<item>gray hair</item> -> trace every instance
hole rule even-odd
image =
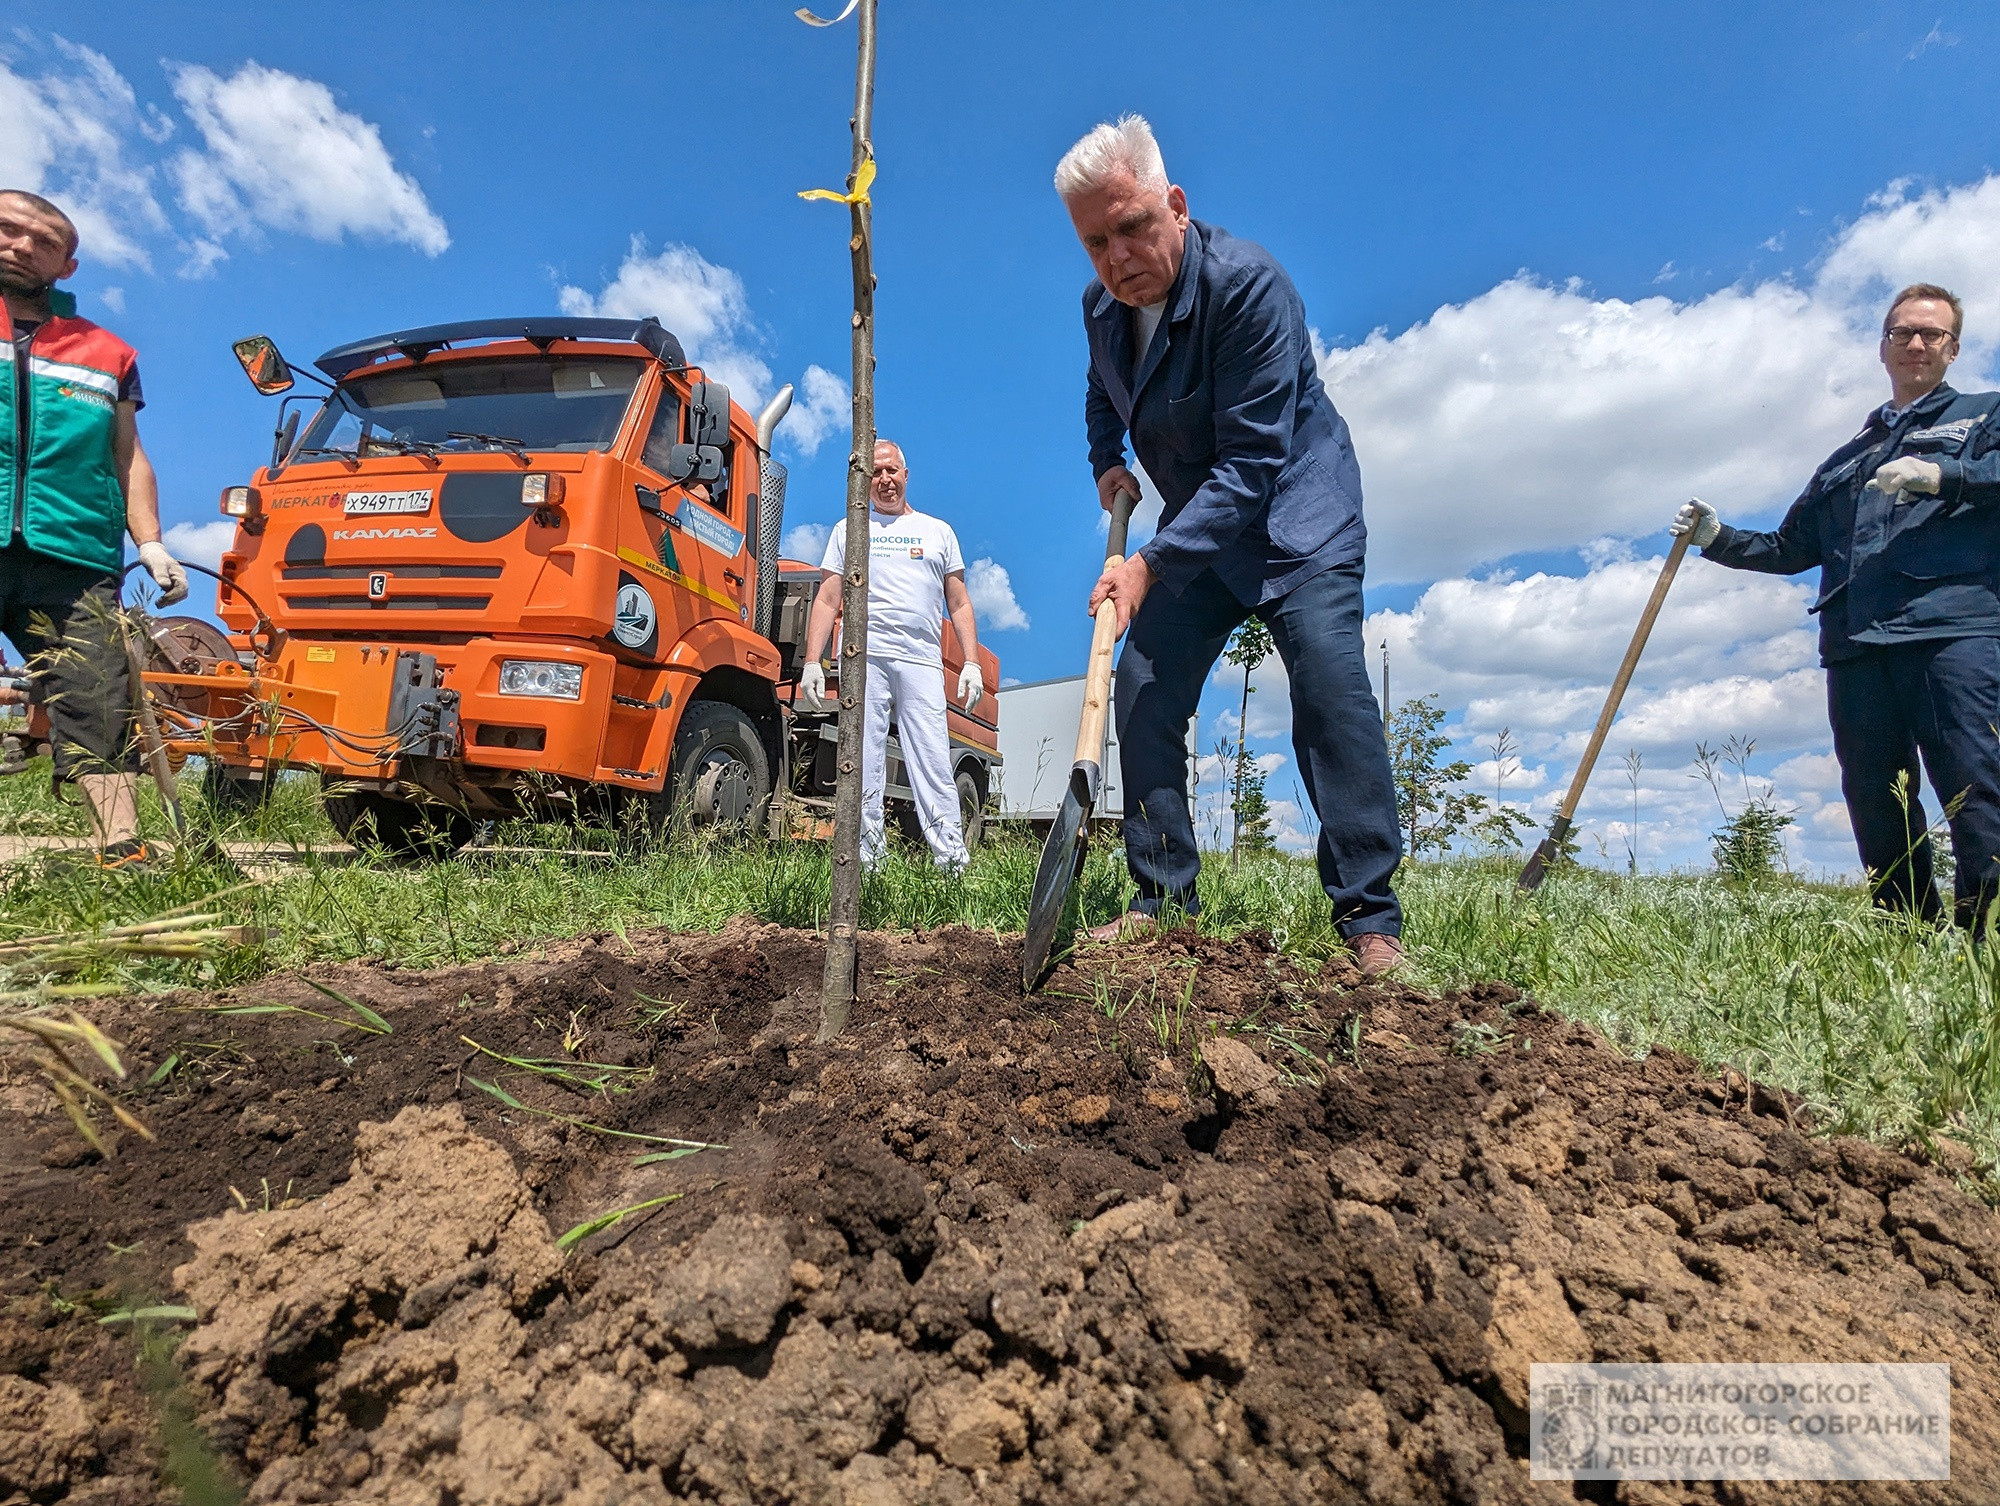
[[[1067,200],[1099,189],[1120,170],[1129,171],[1138,186],[1165,190],[1169,185],[1162,154],[1148,121],[1138,114],[1127,114],[1110,123],[1100,123],[1074,144],[1061,158],[1054,172],[1054,186],[1059,196]]]

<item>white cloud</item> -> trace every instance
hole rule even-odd
[[[781,539],[781,554],[784,558],[816,564],[823,560],[827,543],[831,533],[830,525],[818,523],[798,523],[786,529]]]
[[[981,632],[1024,630],[1030,626],[1030,619],[1015,597],[1008,570],[990,558],[979,558],[970,562],[966,571],[967,590],[973,604]]]
[[[176,559],[203,565],[210,569],[219,569],[221,556],[233,541],[237,525],[227,519],[199,523],[178,523],[167,528],[163,535],[163,542]]]
[[[803,454],[811,455],[829,438],[850,433],[852,410],[852,393],[847,381],[817,364],[807,366],[798,384],[794,403],[779,429],[779,434]]]
[[[8,58],[0,55],[0,182],[42,193],[60,203],[79,228],[81,256],[100,263],[142,267],[150,265],[143,239],[165,229],[166,219],[152,189],[152,169],[127,155],[128,136],[148,128],[131,86],[103,55],[57,37],[44,67],[34,74],[17,71]]]
[[[1820,823],[1816,813],[1838,798],[1838,773],[1828,748],[1823,682],[1805,608],[1812,595],[1803,584],[1727,571],[1691,557],[1676,581],[1585,795],[1578,821],[1606,844],[1607,861],[1622,862],[1631,828],[1631,791],[1622,762],[1628,748],[1641,756],[1641,864],[1707,864],[1709,835],[1724,817],[1708,787],[1693,776],[1696,743],[1718,746],[1732,734],[1755,740],[1760,776],[1801,819],[1789,850],[1801,866],[1847,873],[1856,864],[1847,828]],[[1374,613],[1364,628],[1374,674],[1386,639],[1396,704],[1430,693],[1455,712],[1456,755],[1475,761],[1470,788],[1493,794],[1491,743],[1503,725],[1520,746],[1521,766],[1507,777],[1506,796],[1545,820],[1566,792],[1629,636],[1661,565],[1656,558],[1607,560],[1575,577],[1538,572],[1521,579],[1446,579],[1432,584],[1408,611]],[[1742,794],[1732,773],[1726,791],[1733,811]]]
[[[1668,298],[1594,299],[1576,282],[1555,285],[1523,273],[1394,336],[1380,329],[1358,345],[1321,351],[1321,373],[1355,435],[1367,497],[1372,581],[1427,581],[1524,551],[1571,548],[1580,537],[1655,533],[1690,494],[1704,496],[1730,515],[1760,510],[1788,499],[1887,388],[1875,352],[1881,302],[1895,287],[1921,278],[1951,285],[1967,303],[1967,374],[1990,354],[2000,313],[2000,175],[1913,196],[1905,184],[1894,184],[1838,235],[1811,281],[1774,280],[1725,288],[1681,304]]]
[[[755,413],[778,389],[770,366],[753,348],[759,337],[741,277],[732,270],[710,262],[690,246],[670,243],[651,255],[645,238],[635,235],[615,277],[595,294],[579,286],[565,285],[558,290],[558,305],[566,315],[632,318],[655,317],[679,338],[690,362],[729,386],[736,400]],[[800,378],[793,408],[777,434],[804,454],[813,454],[830,435],[847,432],[851,397],[846,382],[827,369],[811,364]]]
[[[1634,558],[1629,539],[1658,531],[1688,494],[1742,517],[1786,502],[1887,388],[1874,352],[1883,303],[1909,281],[1942,281],[1965,299],[1968,320],[1958,385],[1970,388],[1992,360],[2000,317],[2000,174],[1969,185],[1921,190],[1895,182],[1835,235],[1809,276],[1732,286],[1689,301],[1594,299],[1577,283],[1555,285],[1522,273],[1393,337],[1381,330],[1354,347],[1322,351],[1321,370],[1356,436],[1368,499],[1371,580],[1432,582],[1409,611],[1375,613],[1366,627],[1370,675],[1386,638],[1396,701],[1432,692],[1450,712],[1459,756],[1480,756],[1472,787],[1491,790],[1490,737],[1507,725],[1522,745],[1523,767],[1509,785],[1544,820],[1565,791],[1660,560]],[[1632,791],[1619,760],[1628,747],[1641,755],[1637,839],[1642,864],[1707,865],[1709,836],[1726,814],[1691,762],[1695,744],[1737,735],[1756,740],[1754,792],[1767,780],[1798,823],[1785,834],[1794,866],[1851,874],[1857,864],[1827,730],[1809,582],[1726,572],[1692,557],[1675,586],[1581,808],[1579,821],[1615,863],[1633,838]],[[1282,672],[1274,661],[1256,671],[1250,735],[1280,737],[1290,728]],[[1580,574],[1477,575],[1474,567],[1532,550],[1573,550],[1585,559]],[[1732,810],[1745,793],[1733,772],[1723,790]]]
[[[406,243],[433,257],[450,246],[448,231],[413,177],[397,169],[377,126],[339,107],[327,85],[250,61],[226,78],[198,64],[169,65],[173,89],[203,143],[200,149],[183,149],[170,161],[180,203],[216,243],[256,225],[335,243],[346,235]]]
[[[1926,35],[1917,42],[1906,55],[1905,61],[1915,61],[1933,46],[1954,47],[1960,42],[1960,36],[1943,33],[1941,17],[1932,26]]]

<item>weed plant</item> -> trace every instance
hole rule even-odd
[[[1697,874],[1630,876],[1564,865],[1531,897],[1515,893],[1513,859],[1409,864],[1398,874],[1414,983],[1437,990],[1494,978],[1597,1028],[1630,1053],[1669,1048],[1804,1095],[1822,1126],[1902,1145],[1946,1134],[1970,1144],[1986,1166],[2000,1165],[2000,948],[1974,947],[1961,933],[1874,911],[1860,887],[1813,885],[1782,876],[1748,884]],[[216,913],[264,929],[265,939],[210,960],[128,956],[111,949],[81,957],[65,978],[140,988],[229,984],[322,960],[378,959],[416,968],[472,960],[544,940],[648,925],[711,931],[744,914],[803,929],[823,925],[827,902],[826,850],[816,842],[722,842],[687,836],[648,845],[590,829],[512,823],[495,833],[501,852],[468,849],[446,862],[397,867],[377,852],[337,855],[310,783],[286,780],[261,809],[233,814],[210,808],[192,771],[182,783],[190,818],[219,837],[259,842],[288,856],[267,882],[250,886],[226,863],[189,854],[145,875],[103,874],[65,854],[40,853],[0,868],[0,937],[106,929],[212,897]],[[1020,932],[1039,848],[1030,833],[999,829],[960,878],[938,871],[920,850],[897,848],[862,887],[863,926],[902,929],[957,925]],[[1282,950],[1311,967],[1341,947],[1310,860],[1271,854],[1204,865],[1200,927],[1214,935],[1265,930]],[[1108,835],[1097,838],[1077,888],[1083,925],[1113,917],[1132,894],[1120,850]],[[1164,978],[1138,1014],[1161,1033],[1184,1028],[1179,979]],[[0,811],[29,826],[35,811],[22,786],[47,791],[46,769],[0,781]],[[156,809],[147,830],[166,829]]]

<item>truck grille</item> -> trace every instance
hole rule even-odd
[[[427,579],[497,579],[503,574],[503,566],[495,564],[319,564],[288,564],[280,567],[281,580],[337,580],[364,579],[372,574],[385,574],[392,578]]]
[[[493,599],[488,595],[401,595],[391,598],[375,599],[359,594],[317,596],[293,595],[284,598],[288,607],[303,611],[344,611],[358,609],[412,611],[484,611]]]

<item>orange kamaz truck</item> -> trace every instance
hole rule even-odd
[[[284,396],[270,464],[221,495],[237,533],[218,570],[218,613],[229,635],[188,618],[158,633],[147,682],[175,758],[205,757],[211,795],[253,801],[281,769],[318,771],[335,827],[407,855],[457,846],[485,819],[520,814],[593,818],[639,810],[648,821],[761,830],[780,786],[811,806],[831,796],[833,716],[792,704],[815,569],[779,558],[786,472],[770,455],[790,388],[753,420],[656,320],[534,318],[441,324],[341,345],[298,372],[263,335],[237,342],[236,354],[259,392]],[[971,715],[951,701],[951,734],[966,822],[976,839],[998,751],[992,698]],[[962,658],[946,623],[946,682],[953,686]],[[998,661],[981,649],[986,683],[999,684]],[[892,762],[890,800],[909,799]]]

